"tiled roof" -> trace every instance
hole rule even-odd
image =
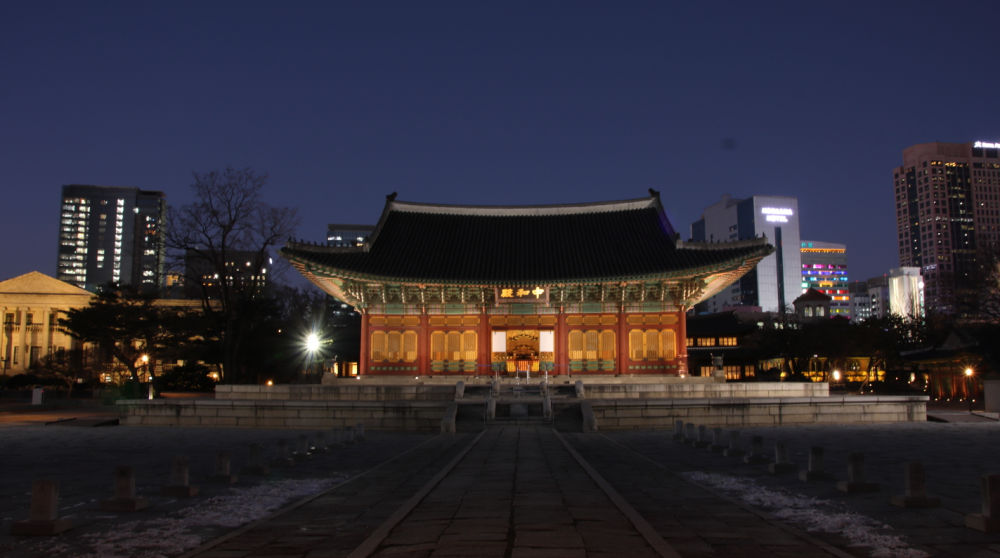
[[[510,284],[584,280],[603,280],[669,274],[697,268],[709,268],[762,258],[772,251],[764,239],[730,244],[688,245],[678,242],[658,198],[655,193],[650,198],[593,204],[517,207],[476,207],[418,204],[389,200],[368,246],[347,250],[290,241],[281,251],[289,260],[308,266],[320,266],[333,275],[449,283]]]

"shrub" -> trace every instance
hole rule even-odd
[[[202,364],[192,363],[176,367],[154,379],[154,386],[158,392],[180,391],[185,392],[209,392],[213,391],[215,383],[208,375],[208,368]]]

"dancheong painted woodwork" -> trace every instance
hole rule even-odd
[[[665,215],[658,192],[650,190],[650,197],[623,201],[560,205],[497,207],[441,205],[398,201],[391,194],[370,240],[362,246],[343,248],[290,240],[281,252],[303,275],[326,292],[356,308],[362,315],[360,373],[410,375],[453,374],[686,374],[685,310],[735,281],[773,251],[764,238],[738,242],[698,243],[682,242]]]

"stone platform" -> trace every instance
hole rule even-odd
[[[651,377],[551,376],[549,384],[521,379],[460,378],[455,376],[426,378],[382,378],[344,379],[323,384],[269,386],[247,385],[219,385],[213,399],[130,400],[118,402],[123,425],[279,428],[339,428],[361,423],[374,430],[429,431],[463,429],[454,421],[465,421],[465,430],[479,430],[498,417],[489,410],[526,402],[530,394],[532,418],[544,423],[554,423],[562,430],[619,430],[672,428],[675,419],[712,426],[746,427],[813,424],[857,424],[926,421],[927,396],[862,396],[830,395],[827,383],[777,382],[724,383],[705,378]]]

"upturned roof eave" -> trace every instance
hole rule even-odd
[[[380,275],[345,269],[305,260],[293,255],[285,254],[288,259],[298,259],[299,263],[314,270],[326,270],[327,276],[379,283],[402,283],[426,285],[469,286],[495,287],[500,286],[526,286],[542,284],[570,284],[574,283],[589,284],[674,280],[685,277],[694,277],[711,274],[728,267],[740,267],[752,260],[761,260],[771,252],[764,247],[753,253],[740,255],[714,264],[648,273],[590,277],[567,277],[543,279],[542,278],[509,280],[489,279],[462,279],[435,277],[404,277]]]

